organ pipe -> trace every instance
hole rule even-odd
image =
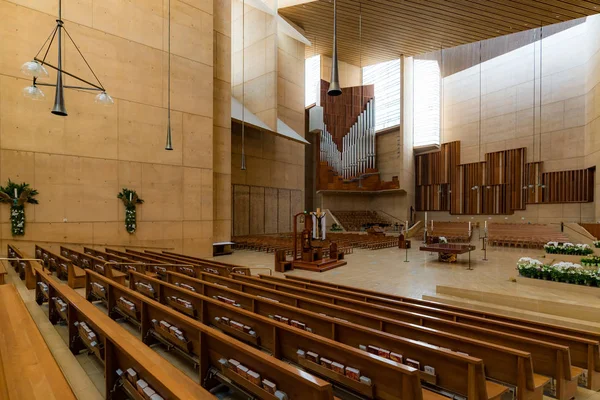
[[[320,158],[321,162],[325,162],[339,175],[346,179],[351,179],[362,175],[375,168],[376,162],[375,155],[376,151],[375,120],[375,100],[371,99],[350,129],[348,133],[341,139],[341,151],[325,124],[320,137],[321,146],[320,151]]]

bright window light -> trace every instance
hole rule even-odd
[[[441,106],[440,102],[441,82],[440,68],[437,60],[430,60],[414,59],[414,143],[414,147],[426,146],[440,143],[440,110]]]
[[[320,55],[316,55],[305,60],[305,106],[308,106],[312,104],[320,105]]]
[[[363,70],[363,85],[374,84],[375,106],[375,130],[377,131],[391,127],[396,126],[400,124],[400,80],[401,76],[400,71],[400,59],[394,60],[364,67]]]

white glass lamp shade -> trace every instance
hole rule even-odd
[[[42,64],[37,61],[28,61],[21,66],[21,71],[24,75],[37,78],[45,78],[49,76],[48,72]]]
[[[95,101],[97,104],[106,105],[113,105],[114,101],[110,95],[109,96],[106,92],[102,92],[96,96]]]
[[[44,100],[45,96],[43,92],[35,85],[31,85],[31,86],[26,87],[23,89],[23,93],[24,97],[34,100]]]

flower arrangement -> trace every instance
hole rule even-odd
[[[589,267],[593,266],[597,267],[600,266],[600,256],[592,255],[593,256],[585,257],[581,258],[581,264],[585,267]]]
[[[125,207],[125,225],[127,232],[131,234],[135,233],[137,227],[136,220],[136,204],[143,204],[144,200],[140,199],[137,194],[135,190],[130,190],[124,187],[117,197],[122,200]]]
[[[593,249],[589,245],[585,244],[574,244],[566,242],[567,243],[560,244],[557,242],[548,242],[544,247],[545,251],[550,254],[580,255],[586,255],[593,254]]]
[[[591,286],[600,286],[600,269],[594,268],[586,268],[579,264],[568,262],[560,262],[553,265],[545,265],[538,260],[533,259],[526,257],[522,257],[517,263],[517,269],[521,276],[529,278],[549,280],[560,282]]]
[[[443,244],[447,244],[448,242],[447,238],[442,236],[438,237],[439,243]]]
[[[26,221],[25,216],[25,203],[38,204],[38,201],[34,198],[38,193],[38,191],[29,187],[29,184],[25,183],[17,184],[9,179],[7,185],[4,187],[0,186],[0,203],[4,203],[11,204],[11,210],[10,214],[11,222],[11,232],[13,236],[23,236],[25,233],[25,225]]]
[[[596,241],[593,242],[594,247],[599,248],[600,248],[600,240]]]

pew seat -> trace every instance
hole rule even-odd
[[[0,397],[4,400],[33,400],[37,399],[62,400],[75,400],[76,398],[29,313],[14,285],[10,284],[0,287],[0,330],[0,375]]]
[[[85,270],[77,266],[72,263],[70,263],[68,271],[68,286],[72,288],[81,288],[85,286]]]

